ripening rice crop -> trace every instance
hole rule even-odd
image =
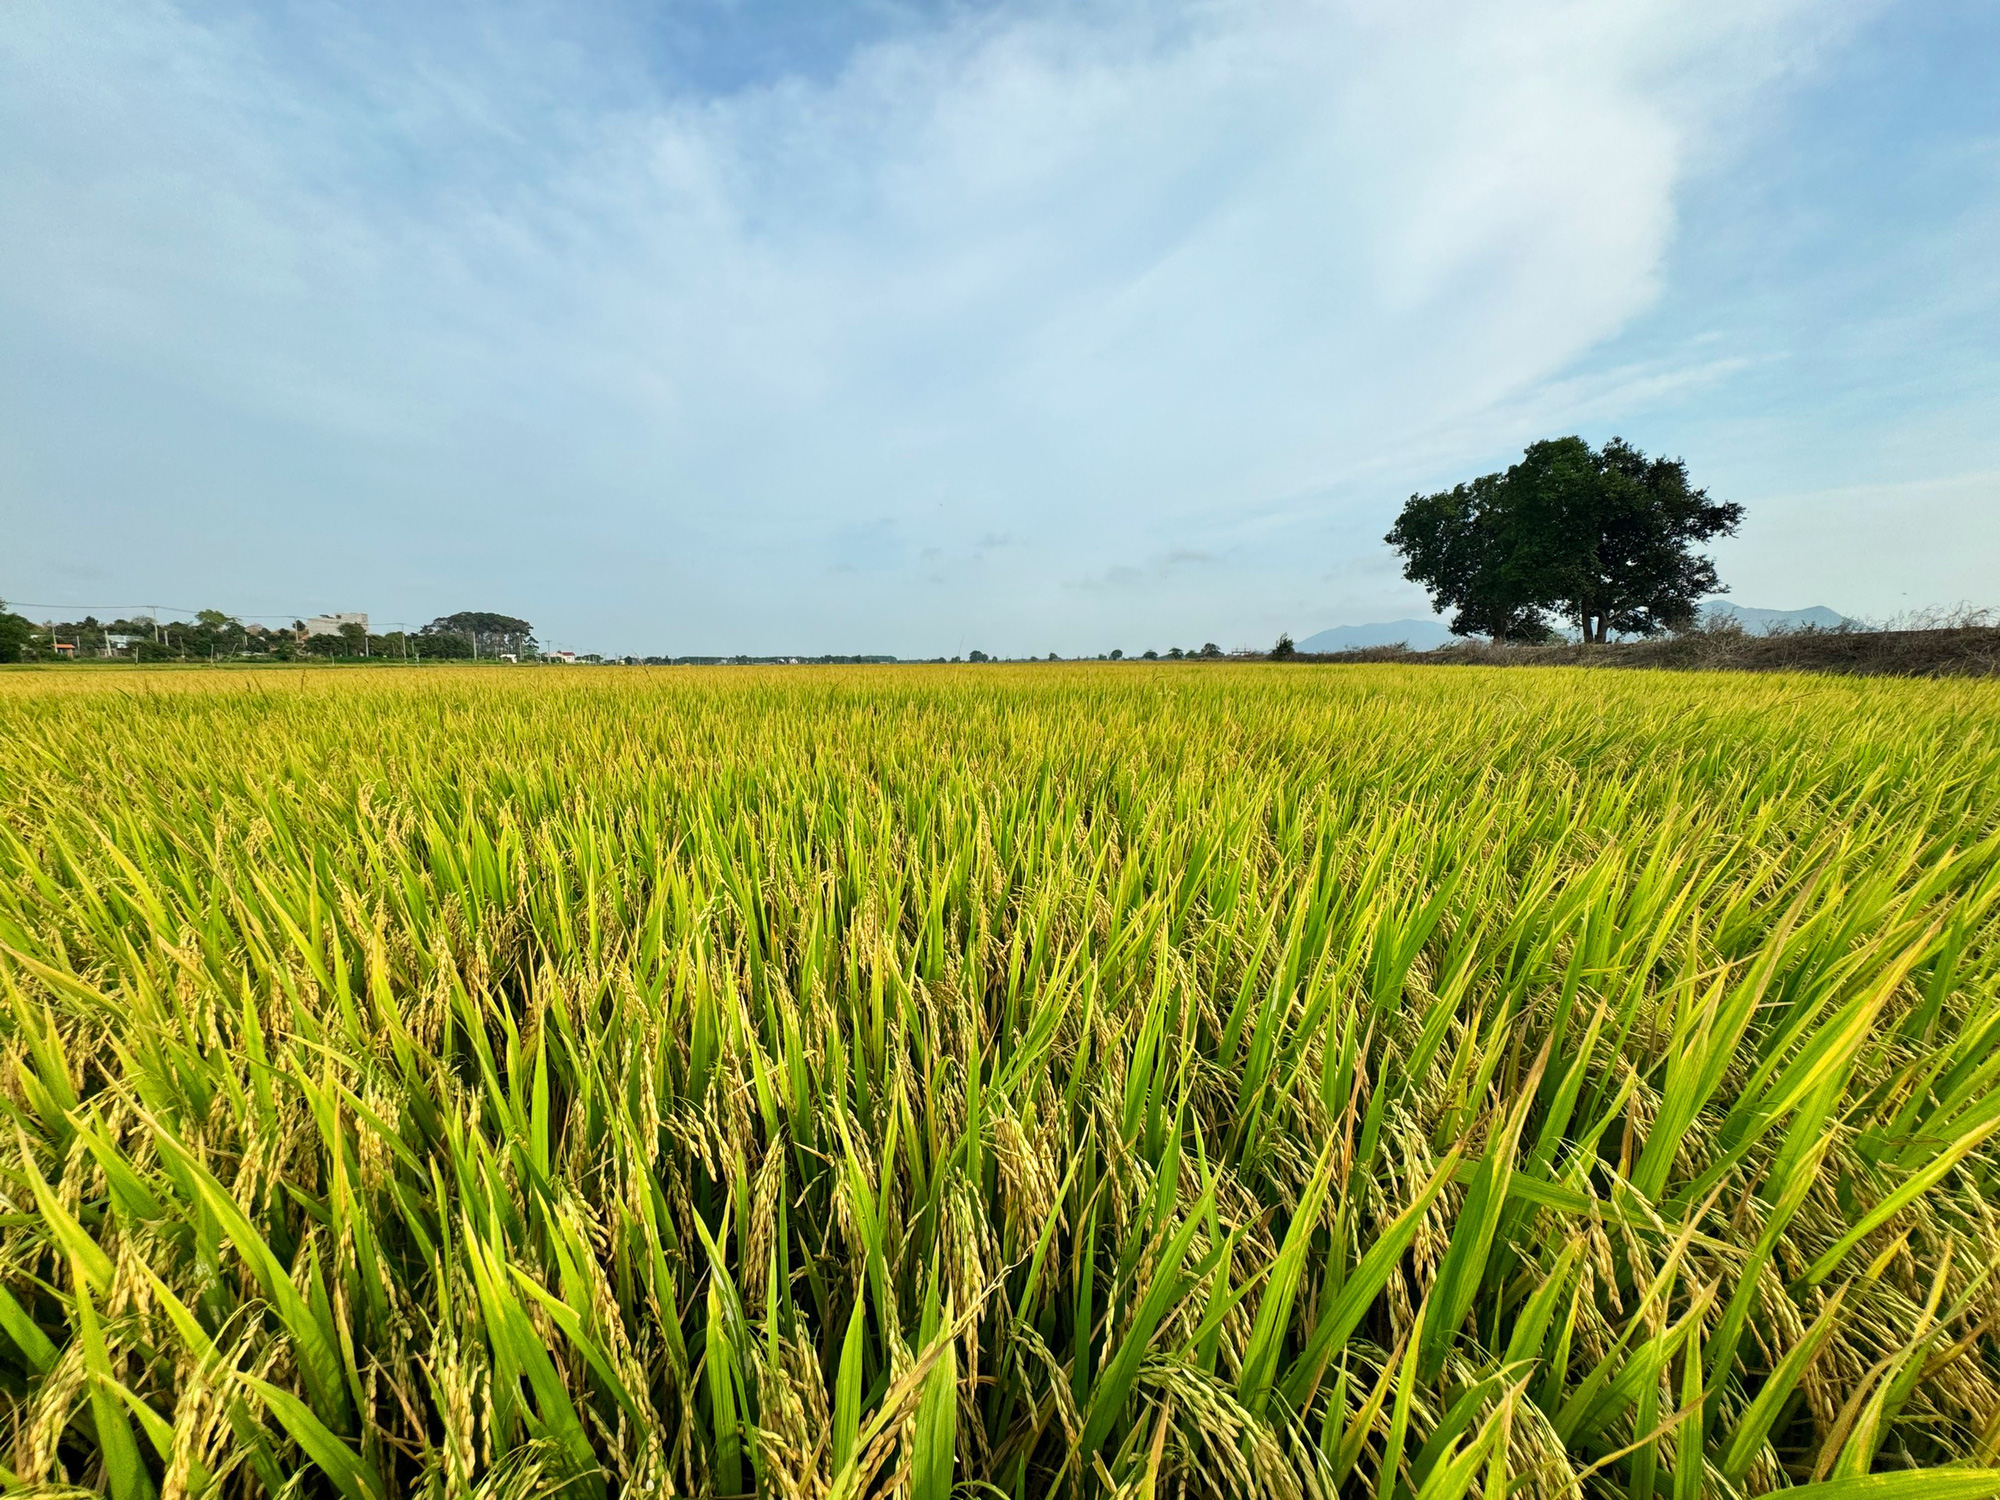
[[[1993,685],[1459,669],[1114,667],[54,674],[0,680],[0,1479],[41,1494],[387,1496],[1466,1496],[2000,1495],[2000,942],[2000,690]]]

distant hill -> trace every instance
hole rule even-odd
[[[1333,627],[1298,641],[1296,647],[1302,653],[1327,653],[1404,643],[1414,650],[1429,650],[1455,640],[1443,622],[1436,619],[1406,619],[1397,621]]]
[[[1744,606],[1725,601],[1713,601],[1702,606],[1701,614],[1705,624],[1735,621],[1749,634],[1767,635],[1775,632],[1808,628],[1833,629],[1853,622],[1824,605],[1795,610],[1778,610]]]

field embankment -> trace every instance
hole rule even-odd
[[[56,675],[0,678],[0,1456],[6,1484],[116,1495],[909,1496],[1744,1495],[1887,1474],[1891,1496],[2000,1494],[2000,1217],[2000,684],[1239,667],[1041,667]],[[1952,1488],[1896,1489],[1898,1471],[1950,1465]]]
[[[1981,626],[1930,630],[1808,630],[1764,636],[1729,630],[1699,630],[1663,638],[1592,645],[1509,646],[1470,641],[1422,653],[1392,646],[1296,658],[1302,661],[1355,664],[1526,666],[1590,666],[1702,671],[1800,671],[1859,675],[1919,677],[1986,676],[2000,674],[2000,628]]]

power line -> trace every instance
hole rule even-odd
[[[10,608],[21,608],[74,611],[119,610],[132,610],[151,611],[164,610],[192,616],[199,614],[201,610],[188,607],[151,604],[66,603],[61,604],[27,601],[9,601]],[[232,618],[262,620],[301,618],[296,615],[272,614],[257,615],[235,614]]]
[[[63,604],[8,600],[8,608],[66,611],[126,610],[157,611],[165,610],[189,616],[198,615],[201,611],[192,607],[129,603]],[[265,621],[272,620],[287,621],[312,617],[301,613],[273,614],[231,613],[228,618],[240,620]],[[412,622],[384,620],[380,624],[405,627]]]
[[[27,601],[9,601],[10,607],[59,610],[158,610],[163,609],[191,615],[200,613],[199,609],[181,606],[167,606],[154,603],[65,603],[61,604]],[[289,617],[281,615],[236,615],[235,618],[263,619],[280,619]]]

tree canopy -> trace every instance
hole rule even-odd
[[[23,647],[29,639],[33,628],[31,622],[22,616],[9,612],[5,601],[0,599],[0,662],[16,662],[21,659]]]
[[[433,620],[420,634],[427,637],[456,637],[467,643],[479,654],[495,654],[503,651],[517,655],[529,652],[534,644],[533,629],[529,621],[489,611],[462,611]],[[441,654],[425,651],[424,655]]]
[[[1644,636],[1689,625],[1702,598],[1725,591],[1711,559],[1692,550],[1699,543],[1735,532],[1744,510],[1690,485],[1683,460],[1649,457],[1616,436],[1596,450],[1578,436],[1535,442],[1512,467],[1430,495],[1412,495],[1385,540],[1405,558],[1405,576],[1426,586],[1435,608],[1455,610],[1450,630],[1508,641],[1546,639],[1552,632],[1551,616],[1576,627],[1587,641],[1605,641],[1612,633]]]

